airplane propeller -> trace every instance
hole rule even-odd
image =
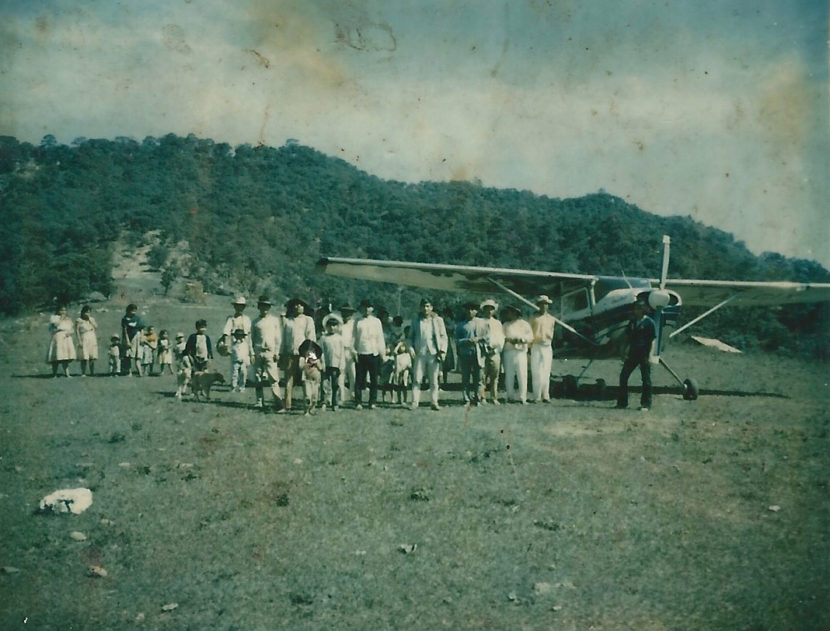
[[[694,380],[690,379],[683,380],[670,368],[661,355],[663,344],[663,333],[666,317],[665,309],[671,304],[671,295],[666,289],[670,252],[670,239],[669,235],[663,235],[662,241],[663,245],[663,253],[661,274],[659,284],[659,288],[650,292],[648,298],[649,304],[655,312],[655,340],[650,359],[651,363],[661,365],[683,386],[683,399],[694,400],[698,395],[698,387]]]

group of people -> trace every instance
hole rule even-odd
[[[553,301],[546,295],[536,296],[536,312],[527,320],[516,306],[504,305],[497,319],[498,304],[492,299],[464,304],[461,319],[447,323],[428,298],[421,299],[418,314],[407,324],[401,317],[378,319],[371,300],[363,300],[356,310],[347,304],[312,318],[312,308],[299,298],[290,299],[278,314],[272,313],[272,300],[263,294],[257,301],[258,315],[252,319],[245,312],[248,303],[243,295],[235,298],[216,346],[217,353],[229,358],[230,386],[233,392],[244,392],[249,381],[255,387],[255,407],[285,413],[293,408],[294,388],[307,380],[318,380],[323,391],[322,407],[337,410],[345,399],[353,401],[356,411],[364,408],[364,392],[368,390],[367,408],[376,408],[379,394],[387,385],[397,392],[398,402],[418,409],[424,384],[428,388],[430,408],[438,411],[440,384],[449,367],[460,370],[462,400],[468,405],[500,404],[499,385],[502,374],[508,403],[549,402],[555,319],[548,311]],[[129,304],[121,321],[121,334],[112,334],[108,351],[109,375],[154,375],[154,368],[179,375],[176,396],[181,398],[194,374],[208,370],[214,358],[214,347],[203,318],[195,322],[195,331],[187,337],[179,331],[172,342],[166,330],[156,331],[142,323],[135,304]],[[62,306],[50,320],[51,337],[47,360],[55,377],[61,372],[68,377],[70,362],[80,356],[82,375],[93,375],[98,357],[97,324],[86,304],[74,322]],[[651,387],[648,357],[654,335],[654,324],[646,314],[647,304],[638,302],[629,330],[630,348],[621,373],[618,407],[627,407],[627,378],[639,366],[643,380],[642,409],[651,406]],[[265,390],[271,390],[271,401],[266,405]]]
[[[156,365],[161,375],[165,368],[173,375],[173,347],[167,331],[162,329],[157,335],[154,326],[143,326],[137,314],[137,306],[132,304],[127,307],[125,315],[121,321],[121,334],[115,333],[110,337],[107,350],[108,374],[112,376],[127,375],[153,375]],[[50,340],[46,360],[52,366],[52,377],[71,377],[69,370],[72,361],[80,359],[81,376],[95,376],[95,363],[99,358],[98,325],[88,304],[82,307],[78,318],[74,320],[69,316],[66,307],[61,304],[50,318],[49,325]]]
[[[287,301],[284,314],[273,315],[271,299],[261,295],[257,302],[258,316],[252,320],[245,314],[246,300],[242,295],[233,302],[234,312],[227,319],[217,347],[230,357],[231,388],[243,390],[250,370],[256,394],[255,406],[282,412],[292,410],[295,384],[313,378],[311,370],[318,370],[323,391],[322,406],[337,410],[344,399],[353,401],[355,410],[374,409],[385,386],[397,391],[398,401],[416,409],[420,403],[422,386],[428,387],[430,408],[440,410],[439,395],[441,380],[446,378],[448,355],[456,355],[450,361],[460,369],[463,402],[473,405],[484,403],[499,404],[499,377],[503,371],[508,403],[550,402],[550,387],[555,319],[547,312],[552,300],[543,295],[535,300],[539,311],[526,321],[515,306],[502,308],[503,322],[495,317],[499,305],[492,299],[464,305],[464,318],[448,325],[428,298],[421,299],[417,316],[407,323],[399,316],[382,320],[375,315],[375,304],[365,299],[355,309],[347,304],[318,318],[320,331],[308,305],[298,298]],[[528,352],[532,390],[528,391]],[[271,390],[271,401],[266,404],[265,390]]]

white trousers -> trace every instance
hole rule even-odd
[[[351,353],[347,351],[345,365],[345,370],[341,370],[338,380],[339,395],[341,403],[354,399],[354,395],[356,387],[356,362]],[[348,390],[345,386],[346,377],[348,377],[350,386]]]
[[[527,398],[527,350],[504,349],[503,354],[503,364],[505,376],[505,387],[508,400],[526,402]],[[518,389],[515,384],[514,379],[518,380]]]
[[[414,358],[412,371],[413,377],[412,385],[413,405],[417,405],[420,400],[420,388],[424,375],[426,374],[430,387],[431,399],[431,404],[438,405],[439,395],[439,376],[441,367],[437,355],[423,354],[419,354]]]
[[[533,398],[537,401],[543,400],[546,401],[550,399],[549,389],[553,355],[551,346],[539,344],[534,344],[531,348],[530,358],[532,382],[533,386]]]

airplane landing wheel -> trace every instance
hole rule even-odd
[[[684,400],[697,400],[699,393],[699,389],[697,383],[692,379],[686,379],[683,383],[683,396]]]

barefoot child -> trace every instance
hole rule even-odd
[[[141,345],[141,369],[139,374],[153,376],[153,368],[156,352],[158,345],[158,338],[152,326],[146,326]]]
[[[177,385],[176,398],[181,398],[188,386],[192,375],[192,362],[190,357],[187,353],[184,333],[180,332],[175,335],[177,336],[172,351],[176,363]]]
[[[114,377],[120,376],[121,368],[121,348],[119,335],[113,334],[110,339],[110,344],[108,350],[109,374]]]
[[[174,374],[173,373],[172,363],[173,359],[171,347],[171,342],[167,330],[161,330],[159,334],[157,356],[159,368],[159,374],[162,375],[166,366],[170,375]]]
[[[246,386],[248,367],[251,363],[251,357],[252,351],[247,334],[242,328],[238,328],[233,331],[231,343],[231,387],[234,392],[244,392]]]

